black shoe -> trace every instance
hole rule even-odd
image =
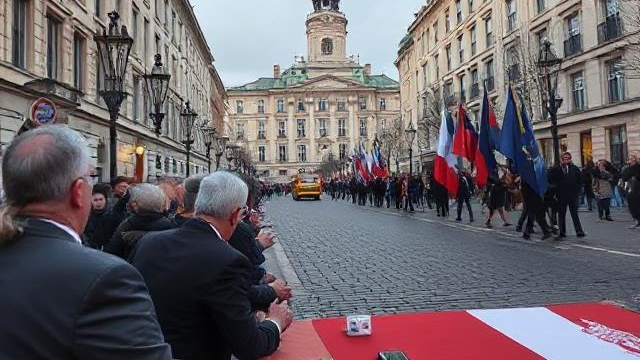
[[[515,229],[516,232],[522,232],[522,226],[517,226]]]
[[[526,240],[530,240],[531,237],[529,233],[525,232],[526,233],[523,233],[522,237]]]
[[[460,218],[456,218],[455,221],[460,222],[463,220]]]
[[[474,221],[474,219],[472,218],[468,221],[471,223],[475,222]]]
[[[586,234],[585,233],[581,231],[582,232],[578,232],[577,235],[578,238],[582,238],[586,237]]]
[[[608,221],[613,222],[614,220],[609,216],[609,217],[604,218]]]
[[[566,234],[559,234],[557,237],[557,239],[563,239],[567,238]]]
[[[552,233],[549,232],[545,232],[543,235],[542,239],[543,241],[548,239],[552,237]]]

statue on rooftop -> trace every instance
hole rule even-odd
[[[340,0],[312,0],[314,8],[314,11],[329,10],[335,11],[339,11],[339,4]]]
[[[314,11],[320,11],[322,8],[322,0],[311,0],[313,1]]]
[[[339,4],[340,0],[330,0],[330,4],[331,10],[338,11],[339,11]]]

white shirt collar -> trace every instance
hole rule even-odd
[[[63,230],[67,233],[74,238],[74,240],[80,244],[82,244],[82,241],[79,235],[72,229],[67,226],[64,225],[52,220],[46,219],[39,219],[41,220],[48,223],[52,224],[59,228]]]

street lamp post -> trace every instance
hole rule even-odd
[[[218,171],[220,166],[220,161],[225,152],[227,141],[228,143],[229,137],[227,136],[218,136],[215,138],[215,142],[216,148],[215,147],[216,167],[216,171]]]
[[[183,110],[180,115],[181,122],[183,135],[183,139],[182,143],[186,146],[186,177],[188,178],[190,175],[190,159],[191,147],[194,143],[193,134],[193,128],[198,114],[193,111],[190,106],[190,102],[187,101]]]
[[[413,175],[413,144],[415,140],[417,131],[414,126],[412,121],[411,120],[408,126],[406,130],[405,128],[405,135],[406,139],[409,144],[409,159],[410,157],[409,175],[410,179]]]
[[[160,54],[156,54],[154,57],[154,65],[151,74],[145,74],[143,77],[145,81],[145,85],[153,107],[154,112],[149,114],[153,121],[156,135],[160,136],[162,128],[162,123],[165,116],[162,110],[167,97],[171,75],[166,72],[162,62],[162,58]]]
[[[125,99],[127,95],[125,88],[125,80],[129,56],[134,40],[128,35],[126,25],[119,28],[118,23],[120,16],[115,10],[107,15],[110,20],[108,34],[105,29],[101,34],[96,32],[94,39],[97,45],[98,54],[104,80],[99,89],[99,94],[104,100],[110,115],[110,176],[113,178],[117,176],[117,121],[122,103]]]
[[[547,100],[546,105],[551,121],[551,132],[553,144],[554,165],[560,165],[560,151],[558,131],[557,116],[558,111],[564,100],[557,95],[557,86],[558,76],[561,68],[562,60],[555,54],[551,48],[552,44],[549,40],[545,40],[540,50],[537,64],[539,77],[543,82],[545,88]]]
[[[211,173],[211,150],[215,140],[216,140],[216,129],[212,127],[207,125],[208,126],[203,126],[199,128],[203,137],[206,148],[206,155],[208,167],[208,172]]]

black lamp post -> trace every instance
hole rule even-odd
[[[110,115],[110,176],[113,178],[117,176],[117,121],[122,103],[125,99],[127,95],[125,91],[125,81],[129,56],[134,40],[128,35],[126,25],[119,28],[118,21],[120,17],[118,13],[114,11],[108,14],[110,21],[108,33],[105,29],[101,34],[97,32],[94,37],[97,47],[100,64],[104,78],[102,85],[99,90],[99,94],[104,100]]]
[[[564,100],[557,95],[557,86],[558,76],[561,68],[562,60],[554,52],[551,48],[552,44],[549,40],[545,40],[540,50],[537,64],[539,77],[543,82],[546,93],[546,105],[551,121],[551,132],[553,144],[554,165],[560,165],[560,155],[557,118],[558,111]]]
[[[187,101],[183,110],[180,115],[181,123],[182,127],[183,139],[182,143],[186,146],[186,160],[187,166],[186,173],[186,177],[190,177],[190,159],[191,147],[194,143],[193,134],[193,128],[197,118],[198,114],[193,111],[190,106],[190,102]]]
[[[206,148],[206,155],[208,167],[208,172],[211,173],[211,150],[213,145],[216,138],[216,129],[210,126],[201,126],[200,130],[203,137]]]
[[[158,136],[161,134],[163,120],[165,115],[162,111],[168,92],[171,75],[166,72],[162,62],[162,58],[160,54],[156,54],[154,57],[154,65],[151,74],[146,74],[143,76],[145,80],[145,86],[150,97],[154,112],[149,115],[153,120],[155,131]]]
[[[220,161],[225,152],[227,141],[228,143],[229,137],[227,136],[219,136],[215,138],[215,147],[216,167],[216,171],[218,171],[220,166]]]
[[[415,140],[417,132],[417,131],[414,126],[412,121],[410,121],[409,125],[405,131],[405,135],[406,139],[409,144],[409,156],[410,160],[409,175],[410,179],[413,175],[413,144]]]

